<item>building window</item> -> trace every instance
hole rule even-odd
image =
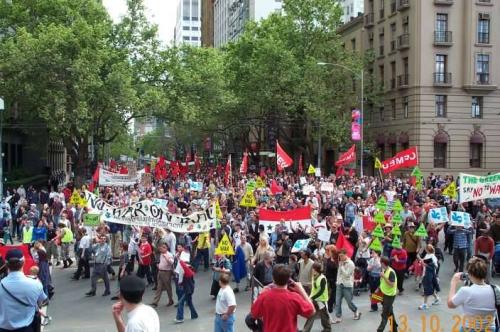
[[[470,167],[477,168],[481,168],[483,145],[482,143],[476,143],[471,141],[470,144]]]
[[[435,38],[435,42],[446,42],[446,35],[448,28],[448,14],[439,13],[436,15]]]
[[[190,40],[194,41],[198,41],[199,39],[199,37],[195,36],[190,38],[192,39]]]
[[[189,26],[183,26],[183,30],[185,31],[190,29]]]
[[[190,30],[194,31],[198,31],[200,29],[198,27],[194,26],[190,28],[192,29]]]
[[[443,142],[439,142],[435,141],[434,144],[434,167],[437,168],[446,168],[447,152],[447,143]]]
[[[405,119],[408,118],[409,114],[409,99],[406,95],[405,97],[403,97],[402,105],[403,109],[403,116]]]
[[[489,44],[489,40],[490,22],[489,14],[479,14],[478,24],[477,29],[478,36],[477,37],[477,42],[480,43],[485,44]]]
[[[435,98],[435,109],[436,117],[446,117],[447,105],[447,96],[445,95],[436,95]]]
[[[379,117],[380,121],[384,121],[384,107],[382,106],[383,107],[379,107]]]
[[[391,154],[393,156],[395,156],[397,152],[397,145],[396,143],[392,143],[390,144]]]
[[[380,65],[379,67],[380,81],[383,89],[384,86],[384,84],[385,74],[384,65]]]
[[[405,142],[401,144],[401,150],[405,150],[409,149],[409,142]]]
[[[478,54],[476,60],[476,75],[477,83],[480,84],[488,84],[489,82],[489,55],[485,54]]]
[[[188,41],[189,41],[190,37],[189,39],[189,36],[183,36],[183,40]]]
[[[482,118],[483,98],[483,97],[478,96],[474,96],[472,97],[471,110],[471,117],[474,118]]]
[[[351,40],[351,47],[353,51],[356,50],[356,39],[354,38],[352,39]]]
[[[404,16],[402,20],[403,35],[404,34],[408,34],[409,32],[409,16]]]
[[[434,82],[437,83],[448,83],[447,74],[447,55],[439,54],[438,53],[435,57],[435,73]]]
[[[379,144],[378,147],[378,149],[380,153],[380,160],[385,160],[385,144]]]
[[[391,99],[391,113],[392,119],[396,119],[396,99]]]

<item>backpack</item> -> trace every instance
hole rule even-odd
[[[500,326],[500,320],[499,322],[500,312],[500,289],[497,285],[491,284],[490,286],[492,287],[495,299],[496,314],[495,321],[496,330],[498,330]]]

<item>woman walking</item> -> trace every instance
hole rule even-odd
[[[435,255],[435,251],[433,246],[429,244],[425,249],[425,255],[422,260],[424,264],[424,276],[422,282],[424,289],[424,303],[417,308],[420,310],[425,310],[429,308],[427,302],[429,297],[432,296],[435,298],[431,305],[436,305],[440,303],[440,300],[437,294],[440,290],[439,285],[436,274],[438,264],[438,260]]]

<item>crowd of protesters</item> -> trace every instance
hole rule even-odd
[[[29,246],[39,268],[38,276],[48,297],[54,293],[49,266],[69,267],[76,264],[73,280],[90,279],[90,289],[85,295],[96,296],[98,279],[104,280],[104,296],[112,295],[113,300],[119,299],[109,281],[134,274],[143,279],[155,294],[151,306],[157,307],[165,290],[167,294],[167,306],[177,306],[176,323],[184,322],[184,303],[190,308],[191,320],[198,317],[193,300],[195,274],[201,269],[212,270],[212,287],[207,295],[217,299],[216,331],[232,331],[234,322],[234,293],[250,291],[255,302],[245,322],[253,328],[272,332],[281,326],[297,325],[296,316],[300,314],[308,318],[302,331],[310,331],[316,318],[321,319],[322,329],[329,332],[331,324],[341,324],[347,308],[352,312],[352,319],[359,320],[363,314],[356,305],[356,296],[365,291],[371,295],[371,312],[381,311],[382,319],[377,331],[383,331],[393,312],[393,302],[411,286],[423,297],[418,309],[427,310],[440,303],[439,267],[448,252],[453,258],[455,272],[463,272],[469,259],[474,255],[483,256],[489,268],[488,279],[495,270],[494,257],[496,243],[500,242],[500,211],[489,207],[482,200],[461,204],[443,194],[443,189],[454,181],[453,177],[430,174],[423,182],[423,189],[417,190],[410,177],[321,177],[266,173],[262,174],[234,175],[228,182],[223,173],[209,169],[156,181],[145,187],[139,184],[129,188],[98,187],[98,195],[110,205],[124,207],[141,200],[156,198],[168,200],[167,211],[184,215],[210,208],[217,200],[222,212],[220,226],[204,233],[174,233],[168,229],[131,226],[103,222],[97,227],[83,226],[86,207],[70,204],[70,198],[74,188],[71,183],[55,191],[18,188],[10,191],[1,204],[3,214],[0,219],[0,244],[20,242]],[[378,211],[376,203],[382,196],[388,201],[400,200],[402,204],[400,232],[401,245],[394,245],[393,222],[385,222],[381,250],[370,249],[373,239],[372,230],[363,227],[363,217],[373,217]],[[288,221],[284,220],[270,232],[259,224],[259,209],[285,211],[307,206],[311,207],[311,225],[307,227],[287,226]],[[428,222],[429,209],[442,206],[449,212],[457,210],[469,212],[474,223],[471,229]],[[283,307],[287,307],[286,301],[296,301],[301,309],[272,317],[266,316],[277,304],[264,305],[267,291],[279,292],[282,288],[291,290],[283,299]],[[240,207],[239,203],[247,191],[247,183],[259,176],[266,184],[265,188],[256,188],[253,193],[257,204],[255,208]],[[214,252],[218,242],[226,233],[231,240],[236,255],[230,256]],[[296,240],[310,239],[309,246],[297,252],[292,249]],[[190,191],[187,179],[204,183],[202,191]],[[321,227],[331,232],[329,241],[318,240]],[[322,182],[333,182],[333,191],[321,191]],[[417,236],[415,231],[423,224],[428,237]],[[337,244],[340,235],[351,245]],[[304,185],[312,186],[315,190],[303,193]],[[393,316],[393,332],[398,329]]]

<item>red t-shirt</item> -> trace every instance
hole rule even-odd
[[[391,267],[395,270],[402,270],[406,269],[407,259],[407,254],[406,250],[402,249],[392,249],[391,254]]]
[[[142,242],[139,249],[140,251],[140,255],[142,259],[142,264],[140,265],[151,265],[152,259],[152,250],[151,245],[147,242],[143,243]]]
[[[255,318],[262,318],[264,323],[263,331],[270,332],[297,332],[297,316],[299,315],[308,318],[314,314],[314,306],[309,302],[304,299],[298,294],[285,289],[274,288],[265,291],[259,295],[257,299],[251,307],[251,315]]]

